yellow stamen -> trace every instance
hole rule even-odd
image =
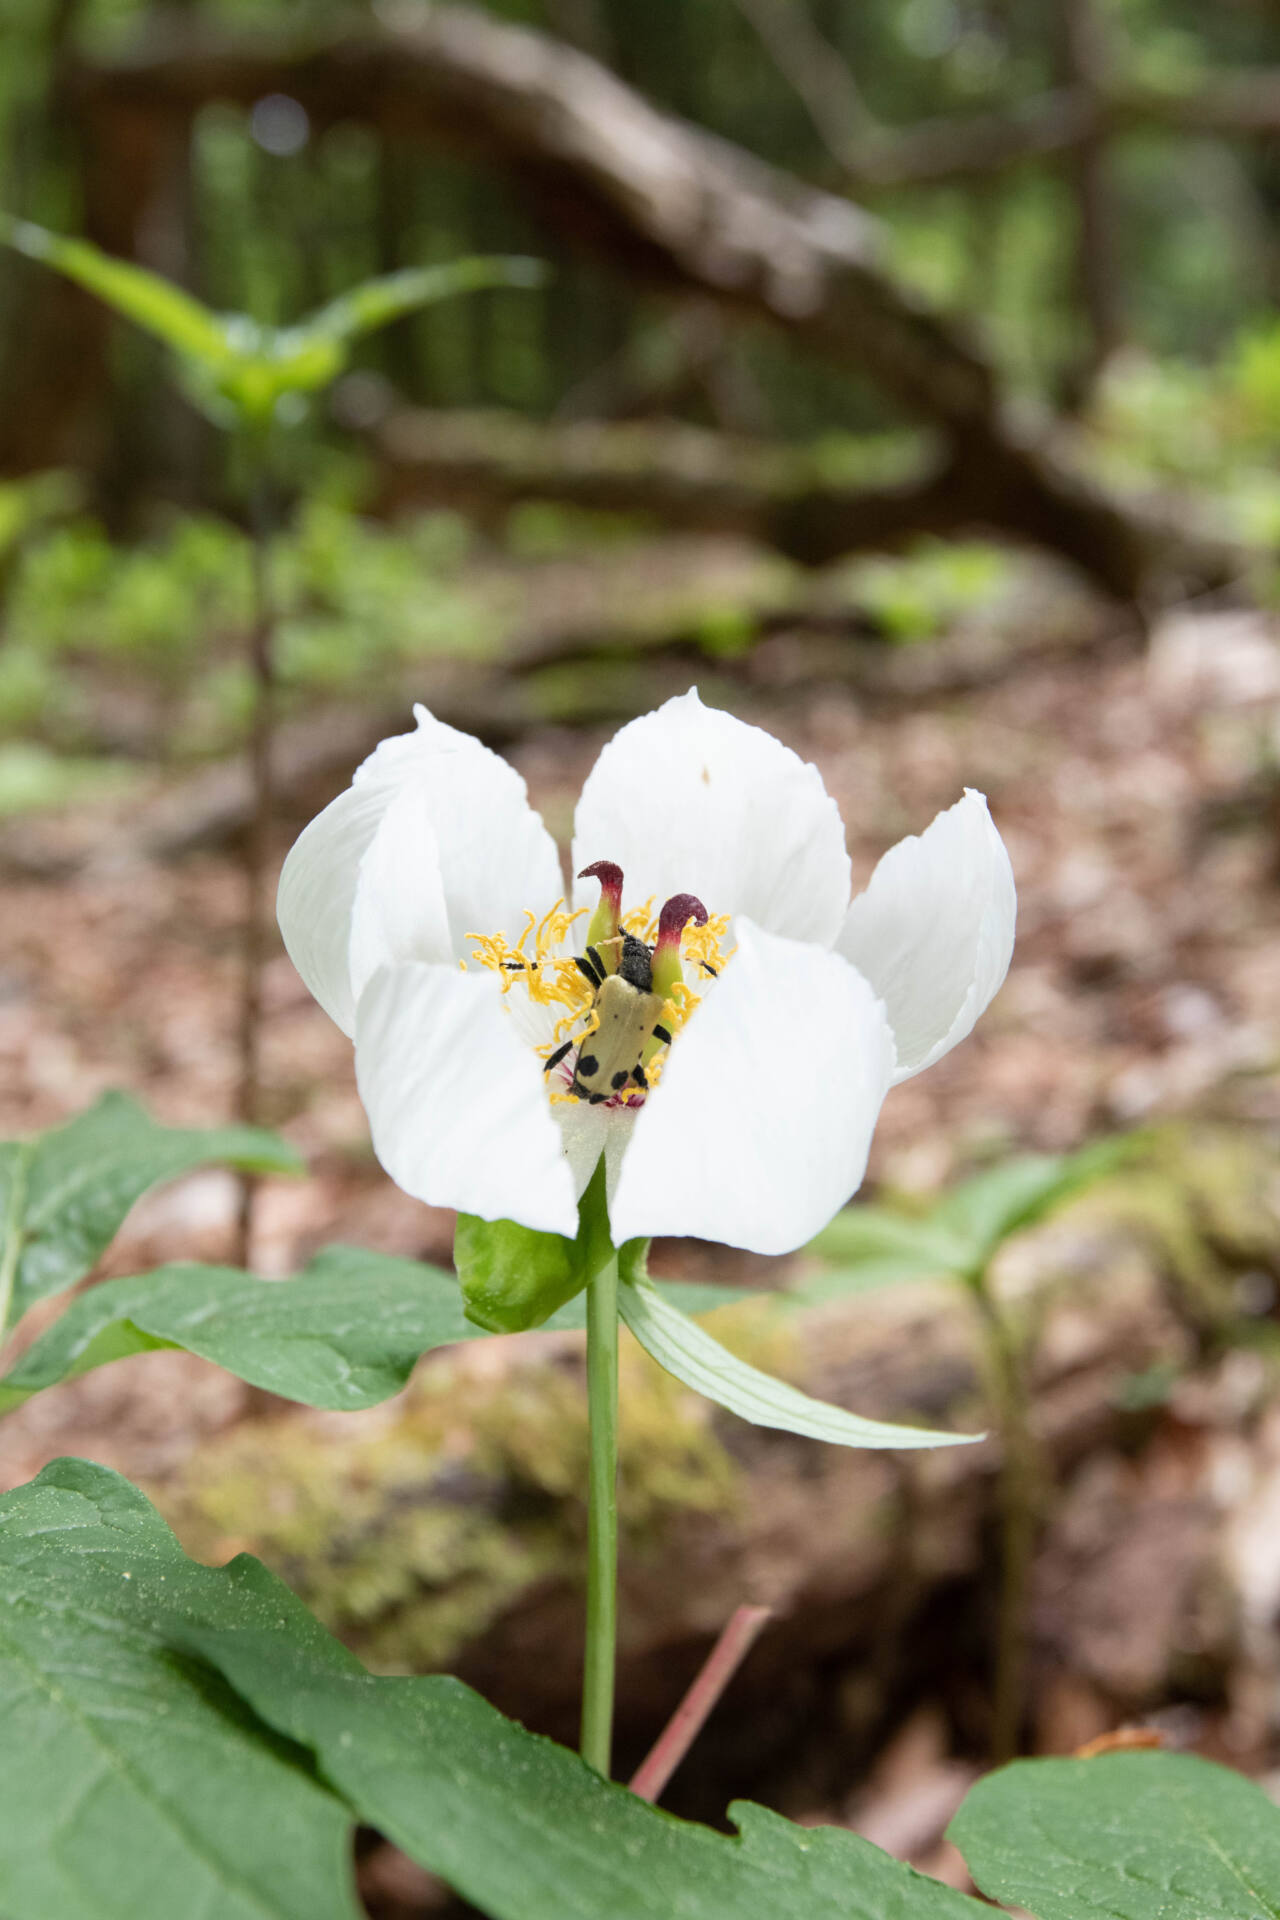
[[[656,896],[651,895],[643,906],[624,913],[621,920],[623,929],[651,945],[655,943],[657,936],[658,919],[654,911]]]
[[[566,947],[571,928],[587,911],[569,912],[561,898],[539,919],[534,910],[524,909],[525,925],[514,947],[503,932],[491,934],[468,933],[477,965],[498,974],[504,995],[519,985],[535,1005],[562,1008],[551,1038],[535,1050],[545,1060],[571,1037],[578,1048],[599,1025],[593,986]],[[690,920],[682,934],[681,951],[700,981],[709,981],[708,967],[718,975],[735,950],[724,951],[730,916],[718,913],[700,927]],[[679,980],[664,1004],[660,1021],[675,1037],[687,1024],[704,997],[693,985]],[[654,898],[622,916],[621,927],[652,946],[657,940],[658,925]],[[645,1050],[644,1064],[650,1090],[659,1082],[668,1049],[665,1042],[651,1041]],[[551,1104],[577,1103],[578,1096],[558,1088],[548,1088]]]
[[[524,909],[526,924],[514,948],[503,932],[490,935],[469,932],[465,937],[474,943],[474,958],[481,967],[499,974],[504,995],[519,983],[536,1005],[563,1005],[567,1011],[559,1024],[567,1030],[589,1008],[593,989],[574,964],[573,956],[561,953],[570,929],[586,910],[570,913],[561,898],[539,919],[532,910]],[[533,953],[526,951],[531,934],[533,938]]]

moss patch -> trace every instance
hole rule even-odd
[[[581,1347],[558,1343],[553,1350],[487,1371],[471,1354],[429,1364],[401,1398],[379,1414],[347,1422],[305,1416],[245,1422],[189,1464],[181,1481],[155,1491],[188,1550],[213,1561],[251,1550],[281,1575],[331,1628],[380,1671],[423,1670],[447,1665],[530,1586],[548,1578],[579,1579],[584,1550],[587,1430]],[[655,1552],[669,1523],[685,1513],[732,1514],[737,1498],[737,1472],[713,1430],[707,1408],[653,1364],[628,1338],[623,1347],[619,1501],[625,1552]],[[752,1344],[752,1310],[733,1309],[735,1345]]]

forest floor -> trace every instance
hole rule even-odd
[[[733,692],[737,708],[817,763],[846,820],[857,886],[889,843],[924,826],[968,785],[985,791],[1011,854],[1020,894],[1018,947],[1006,987],[969,1042],[889,1097],[873,1150],[870,1183],[924,1193],[1010,1149],[1063,1150],[1097,1134],[1183,1113],[1230,1124],[1273,1147],[1280,1128],[1280,852],[1280,647],[1276,624],[1254,610],[1204,606],[1165,617],[1144,647],[1125,634],[1081,650],[1021,655],[983,685],[871,697],[842,676],[741,673]],[[138,854],[126,809],[86,864],[57,878],[10,873],[0,945],[0,1126],[6,1136],[59,1122],[109,1086],[129,1087],[168,1122],[205,1125],[232,1105],[240,889],[234,847],[161,863]],[[268,1183],[260,1197],[254,1264],[270,1277],[292,1273],[315,1249],[335,1239],[448,1264],[452,1218],[400,1195],[372,1161],[347,1043],[310,999],[281,950],[269,963],[265,1074],[272,1118],[308,1158],[308,1178]],[[7,1419],[0,1442],[0,1482],[16,1484],[62,1451],[88,1454],[150,1484],[180,1487],[205,1450],[264,1412],[259,1396],[186,1355],[137,1358],[47,1393]],[[790,1811],[853,1819],[876,1840],[937,1868],[940,1826],[972,1771],[973,1755],[957,1755],[942,1706],[918,1702],[894,1724],[880,1714],[877,1754],[852,1800],[822,1779],[789,1788]],[[208,1172],[141,1203],[117,1240],[104,1272],[134,1271],[168,1258],[228,1258],[237,1196],[230,1177]],[[608,730],[541,724],[504,746],[558,837],[566,838],[575,795]],[[768,1264],[689,1244],[659,1250],[665,1271],[758,1281]],[[380,1914],[427,1912],[430,1892],[384,1860],[374,1901]],[[1065,1681],[1056,1732],[1040,1730],[1041,1745],[1098,1730]],[[1171,1472],[1167,1431],[1146,1457],[1158,1500]],[[326,796],[293,794],[278,849]],[[1167,1674],[1148,1691],[1155,1706],[1181,1697]],[[785,658],[785,633],[766,643]],[[1249,1749],[1264,1764],[1266,1738]]]

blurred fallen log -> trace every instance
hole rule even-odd
[[[81,70],[76,97],[100,151],[145,149],[139,128],[186,122],[209,99],[254,100],[276,90],[295,96],[321,128],[340,119],[367,118],[389,136],[458,149],[507,172],[555,229],[637,279],[676,295],[698,294],[744,317],[762,319],[881,390],[908,414],[940,429],[948,443],[944,488],[971,495],[1004,531],[1062,554],[1115,596],[1133,601],[1157,591],[1170,574],[1205,585],[1234,571],[1233,557],[1207,543],[1194,552],[1150,527],[1119,500],[1068,467],[1041,428],[1031,430],[1003,404],[996,375],[980,351],[894,278],[884,263],[877,223],[845,199],[816,191],[730,144],[654,108],[595,60],[553,39],[470,8],[445,6],[406,14],[404,25],[322,39],[262,42],[258,49],[211,38],[182,19],[153,20],[134,54]]]
[[[449,505],[480,518],[523,500],[544,500],[601,511],[644,515],[683,532],[730,533],[753,539],[804,565],[816,566],[857,550],[891,548],[918,533],[954,533],[981,523],[982,515],[952,463],[934,461],[898,484],[870,488],[828,477],[831,461],[819,453],[724,435],[672,421],[624,423],[584,421],[545,424],[511,412],[410,410],[391,415],[374,439],[383,475],[382,505],[392,511],[410,505]]]
[[[879,487],[834,474],[830,449],[813,450],[721,434],[671,421],[542,423],[511,412],[407,410],[390,416],[374,437],[384,477],[384,506],[447,504],[483,518],[495,508],[530,499],[647,516],[685,532],[735,533],[755,540],[806,566],[819,566],[861,550],[890,550],[919,535],[1018,531],[1026,504],[1009,495],[1010,473],[998,465],[978,471],[953,449],[917,458],[909,475]],[[1169,511],[1127,504],[1127,524],[1151,555],[1177,556],[1189,572],[1209,576],[1242,564],[1227,546]]]

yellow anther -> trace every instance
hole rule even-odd
[[[591,987],[576,968],[573,957],[562,952],[572,925],[583,914],[568,912],[561,898],[539,919],[534,911],[525,908],[525,925],[514,948],[502,932],[490,935],[469,932],[466,937],[474,944],[474,959],[483,967],[500,975],[502,991],[507,994],[518,983],[536,1005],[564,1006],[570,1024],[582,1015],[591,1000]]]
[[[652,945],[657,938],[657,919],[654,910],[656,896],[651,895],[642,907],[633,909],[623,914],[621,924],[624,930]]]
[[[691,921],[685,927],[682,942],[682,954],[700,966],[710,966],[717,974],[736,948],[724,953],[723,942],[727,936],[730,918],[729,914],[716,914],[710,916],[706,923],[700,926]]]
[[[546,1061],[570,1039],[578,1048],[599,1025],[594,986],[567,948],[572,927],[586,912],[569,912],[561,898],[539,918],[533,910],[524,909],[525,924],[514,947],[504,933],[468,935],[476,965],[498,974],[504,994],[521,987],[533,1004],[560,1009],[551,1038],[534,1049]],[[719,913],[700,926],[690,920],[683,933],[680,950],[702,988],[710,984],[711,974],[719,974],[734,950],[724,951],[730,916]],[[664,1003],[660,1022],[674,1037],[685,1027],[704,997],[696,985],[677,980]],[[658,923],[653,898],[622,916],[621,926],[651,946],[657,939]],[[644,1064],[649,1090],[658,1083],[669,1048],[655,1038],[646,1047]],[[556,1086],[548,1089],[551,1104],[576,1103],[579,1097]]]

